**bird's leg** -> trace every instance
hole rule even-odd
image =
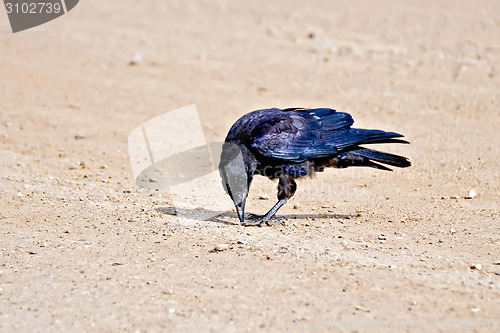
[[[247,221],[249,220],[243,222],[242,225],[247,226],[261,226],[265,224],[276,224],[274,223],[269,223],[269,221],[276,213],[288,200],[289,199],[280,199],[265,215],[261,216],[260,216],[252,214],[250,216],[251,220],[253,217],[253,221]]]
[[[278,210],[285,204],[287,203],[288,199],[287,197],[286,199],[282,199],[277,202],[262,218],[261,220],[261,224],[267,223],[268,225],[277,223],[279,222],[270,223],[269,220],[273,218]]]
[[[279,179],[278,190],[278,201],[265,215],[261,217],[256,220],[250,221],[244,221],[241,225],[248,226],[262,226],[265,224],[271,225],[277,222],[271,223],[269,221],[284,204],[286,204],[290,197],[292,197],[296,190],[296,184],[294,180],[291,176],[286,175],[282,175]]]

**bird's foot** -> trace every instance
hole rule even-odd
[[[272,226],[270,225],[281,224],[284,217],[276,218],[278,217],[273,216],[269,217],[256,215],[254,214],[249,214],[247,220],[241,223],[241,225],[246,226],[257,226],[261,227],[265,225]]]
[[[259,220],[254,220],[252,221],[248,220],[241,222],[241,225],[246,227],[253,226],[260,226],[258,227],[264,226],[262,225],[266,223],[261,220],[263,219],[257,219]]]
[[[264,215],[251,214],[247,214],[247,216],[246,220],[252,220],[250,221],[260,220],[264,218]]]
[[[279,217],[274,216],[266,222],[268,226],[269,225],[283,224],[284,221],[285,223],[286,217],[283,216]]]

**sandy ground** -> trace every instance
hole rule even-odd
[[[24,33],[12,34],[4,11],[0,11],[0,48],[2,53],[0,95],[0,332],[126,331],[145,332],[163,331],[269,332],[297,330],[320,331],[499,332],[500,309],[500,144],[500,3],[496,1],[261,1],[247,2],[225,1],[96,1],[85,0],[64,17]],[[126,140],[132,130],[151,118],[192,103],[197,106],[207,141],[222,141],[232,123],[247,111],[268,107],[330,107],[352,113],[357,126],[403,132],[412,144],[382,147],[409,157],[413,167],[387,172],[366,169],[330,170],[299,184],[297,195],[278,214],[287,218],[283,225],[260,228],[241,228],[233,211],[227,213],[228,224],[216,219],[183,224],[170,214],[172,203],[169,193],[135,187]],[[277,184],[265,179],[255,179],[246,211],[263,214],[274,202]],[[134,67],[128,64],[134,53],[141,53],[143,61]],[[221,253],[210,251],[220,243],[230,247]],[[472,199],[465,199],[471,189],[478,194]],[[263,193],[271,198],[258,200]]]

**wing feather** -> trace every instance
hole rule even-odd
[[[394,138],[403,136],[397,133],[374,130],[355,129],[350,127],[354,122],[350,114],[326,108],[313,109],[291,108],[282,110],[272,109],[272,117],[260,119],[263,120],[253,128],[251,146],[255,151],[264,156],[296,162],[302,162],[309,159],[329,157],[356,148],[360,144],[398,142],[406,142]]]

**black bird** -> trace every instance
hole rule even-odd
[[[401,138],[401,134],[376,130],[350,128],[354,121],[350,114],[327,108],[308,109],[302,108],[292,108],[284,109],[270,108],[251,112],[238,119],[228,133],[223,146],[219,168],[224,188],[233,201],[241,224],[247,226],[269,224],[269,221],[276,213],[294,194],[297,187],[295,179],[323,171],[327,167],[344,168],[352,166],[363,166],[392,171],[382,164],[398,167],[407,167],[411,165],[410,161],[405,157],[366,148],[360,145],[378,143],[409,143]],[[253,221],[245,221],[245,203],[254,175],[261,175],[273,179],[279,178],[278,191],[278,202],[264,215]]]

